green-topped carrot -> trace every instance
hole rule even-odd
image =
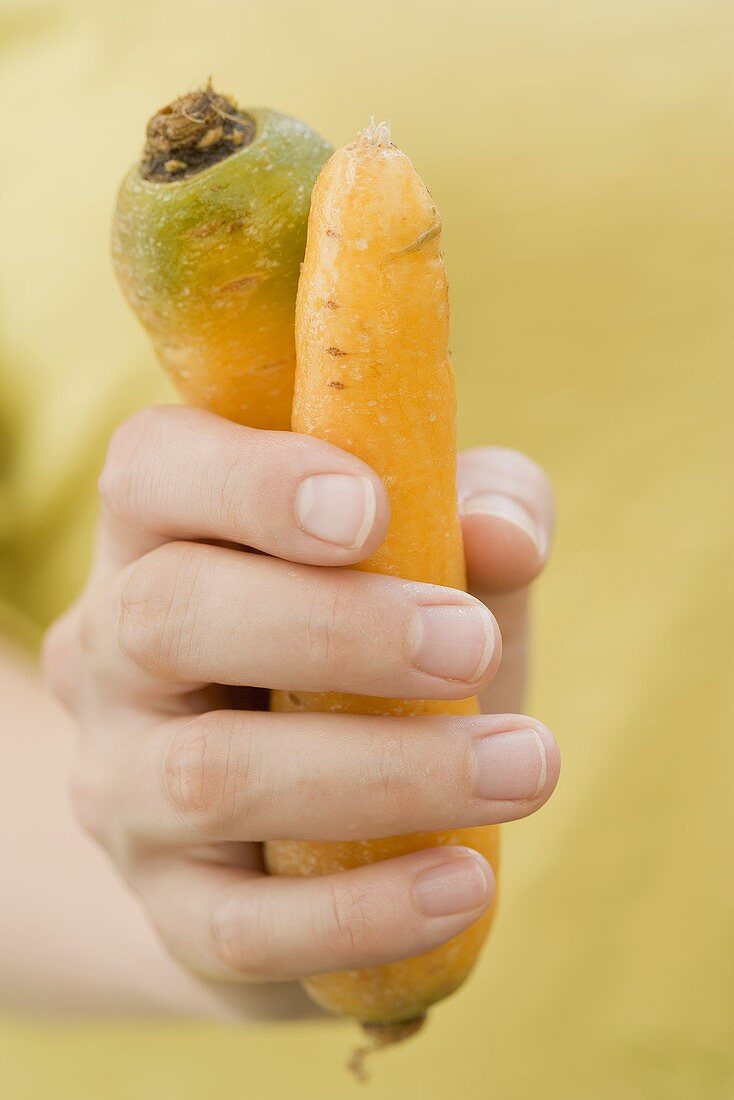
[[[140,162],[132,168],[120,188],[113,226],[113,256],[117,276],[132,307],[150,335],[163,366],[173,378],[186,402],[254,427],[284,429],[289,428],[295,363],[294,312],[300,262],[303,258],[312,186],[332,147],[306,124],[269,109],[243,109],[209,87],[179,98],[155,114],[148,124],[146,145]]]

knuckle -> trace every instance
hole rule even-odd
[[[341,886],[333,889],[331,900],[332,928],[332,945],[338,959],[348,964],[368,946],[371,938],[372,924],[368,910],[367,891],[354,886],[348,887]]]
[[[79,640],[81,649],[86,657],[93,652],[99,636],[98,631],[99,616],[96,612],[95,604],[91,601],[87,601],[81,611],[79,626]]]
[[[365,763],[359,776],[359,792],[354,791],[356,804],[368,806],[370,815],[379,814],[381,821],[389,821],[395,829],[404,832],[454,825],[466,824],[467,808],[472,800],[474,747],[472,733],[464,733],[448,718],[428,731],[406,729],[413,721],[398,720],[389,737],[376,739],[375,751]],[[362,829],[368,822],[355,820],[355,829]]]
[[[68,784],[68,794],[76,820],[87,834],[102,845],[106,845],[106,812],[107,798],[106,785],[103,781],[99,767],[86,760],[76,764],[69,777]]]
[[[78,637],[80,648],[87,662],[92,659],[99,649],[105,637],[109,635],[115,616],[115,598],[110,584],[103,584],[84,600],[80,609],[78,629]]]
[[[71,706],[75,692],[74,687],[79,674],[78,659],[80,645],[79,638],[79,617],[73,612],[69,612],[55,621],[47,631],[43,639],[40,658],[40,672],[42,685],[56,698],[65,705]]]
[[[201,549],[186,543],[168,543],[147,554],[132,566],[119,598],[117,614],[117,645],[123,656],[135,666],[147,672],[166,678],[174,678],[192,654],[193,641],[191,608],[196,598],[201,562]]]
[[[165,800],[177,816],[195,824],[202,835],[225,840],[240,839],[231,835],[234,823],[254,817],[257,792],[250,789],[251,737],[239,728],[235,734],[230,724],[223,715],[210,714],[190,723],[184,730],[173,733],[164,749],[161,765],[161,783]]]
[[[335,578],[331,585],[316,582],[312,590],[308,606],[308,612],[305,622],[305,638],[311,663],[321,666],[339,663],[349,652],[354,643],[354,638],[350,639],[341,615],[342,594],[339,579]]]
[[[235,453],[230,460],[223,462],[223,455],[218,451],[202,469],[202,494],[204,506],[209,515],[209,519],[215,527],[239,535],[243,524],[243,501],[246,495],[245,488],[252,480],[253,474],[251,467]]]
[[[243,911],[239,896],[229,892],[212,907],[209,921],[211,941],[216,958],[226,971],[247,979],[262,979],[268,976],[271,971],[269,953],[262,944],[257,943]]]
[[[426,781],[431,778],[426,767],[419,769],[419,761],[410,746],[411,735],[396,733],[380,743],[374,756],[368,763],[360,780],[360,786],[369,796],[370,805],[382,805],[397,817],[408,820],[415,811],[417,799],[423,795]]]
[[[141,469],[150,439],[160,416],[160,410],[149,408],[138,411],[116,428],[110,440],[103,468],[98,481],[98,492],[103,505],[114,515],[127,519],[135,514],[135,505]]]

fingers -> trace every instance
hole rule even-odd
[[[193,408],[166,407],[142,410],[115,432],[99,483],[105,521],[102,534],[102,554],[118,569],[168,539],[212,539],[247,545],[282,558],[314,564],[340,565],[354,563],[372,553],[383,539],[390,516],[384,484],[364,462],[323,441],[293,433],[256,431]]]
[[[459,501],[469,576],[473,591],[478,588],[493,593],[514,590],[526,586],[538,575],[546,561],[553,525],[553,499],[549,481],[540,467],[525,455],[509,449],[496,447],[481,447],[462,453],[458,461]]]
[[[454,699],[471,696],[490,680],[500,660],[500,641],[493,615],[477,600],[463,592],[350,570],[318,569],[221,548],[189,543],[169,543],[146,555],[88,601],[82,630],[88,659],[102,679],[144,693],[166,690],[165,682],[192,685],[209,682],[312,691],[340,691],[379,696]]]
[[[126,741],[110,765],[110,786],[115,788],[116,817],[144,844],[183,846],[204,843],[280,839],[353,840],[505,822],[529,815],[550,798],[559,774],[559,753],[551,732],[536,720],[521,716],[400,718],[220,711],[166,723]]]
[[[482,856],[468,848],[435,848],[336,874],[310,878],[272,877],[191,862],[154,860],[136,885],[169,951],[188,967],[211,978],[237,980],[287,980],[333,970],[372,966],[424,953],[458,934],[480,916],[493,899],[494,881],[491,869]]]

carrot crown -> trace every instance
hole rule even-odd
[[[251,142],[257,129],[252,115],[239,109],[233,100],[216,92],[209,81],[206,87],[179,97],[161,109],[149,120],[146,131],[146,142],[141,159],[140,172],[144,179],[160,182],[170,182],[194,175],[231,155]]]

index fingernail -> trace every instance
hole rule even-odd
[[[343,474],[321,474],[307,477],[299,486],[296,495],[295,506],[297,522],[302,531],[323,541],[349,549],[360,549],[365,543],[373,527],[376,514],[376,496],[374,486],[369,478]]]

